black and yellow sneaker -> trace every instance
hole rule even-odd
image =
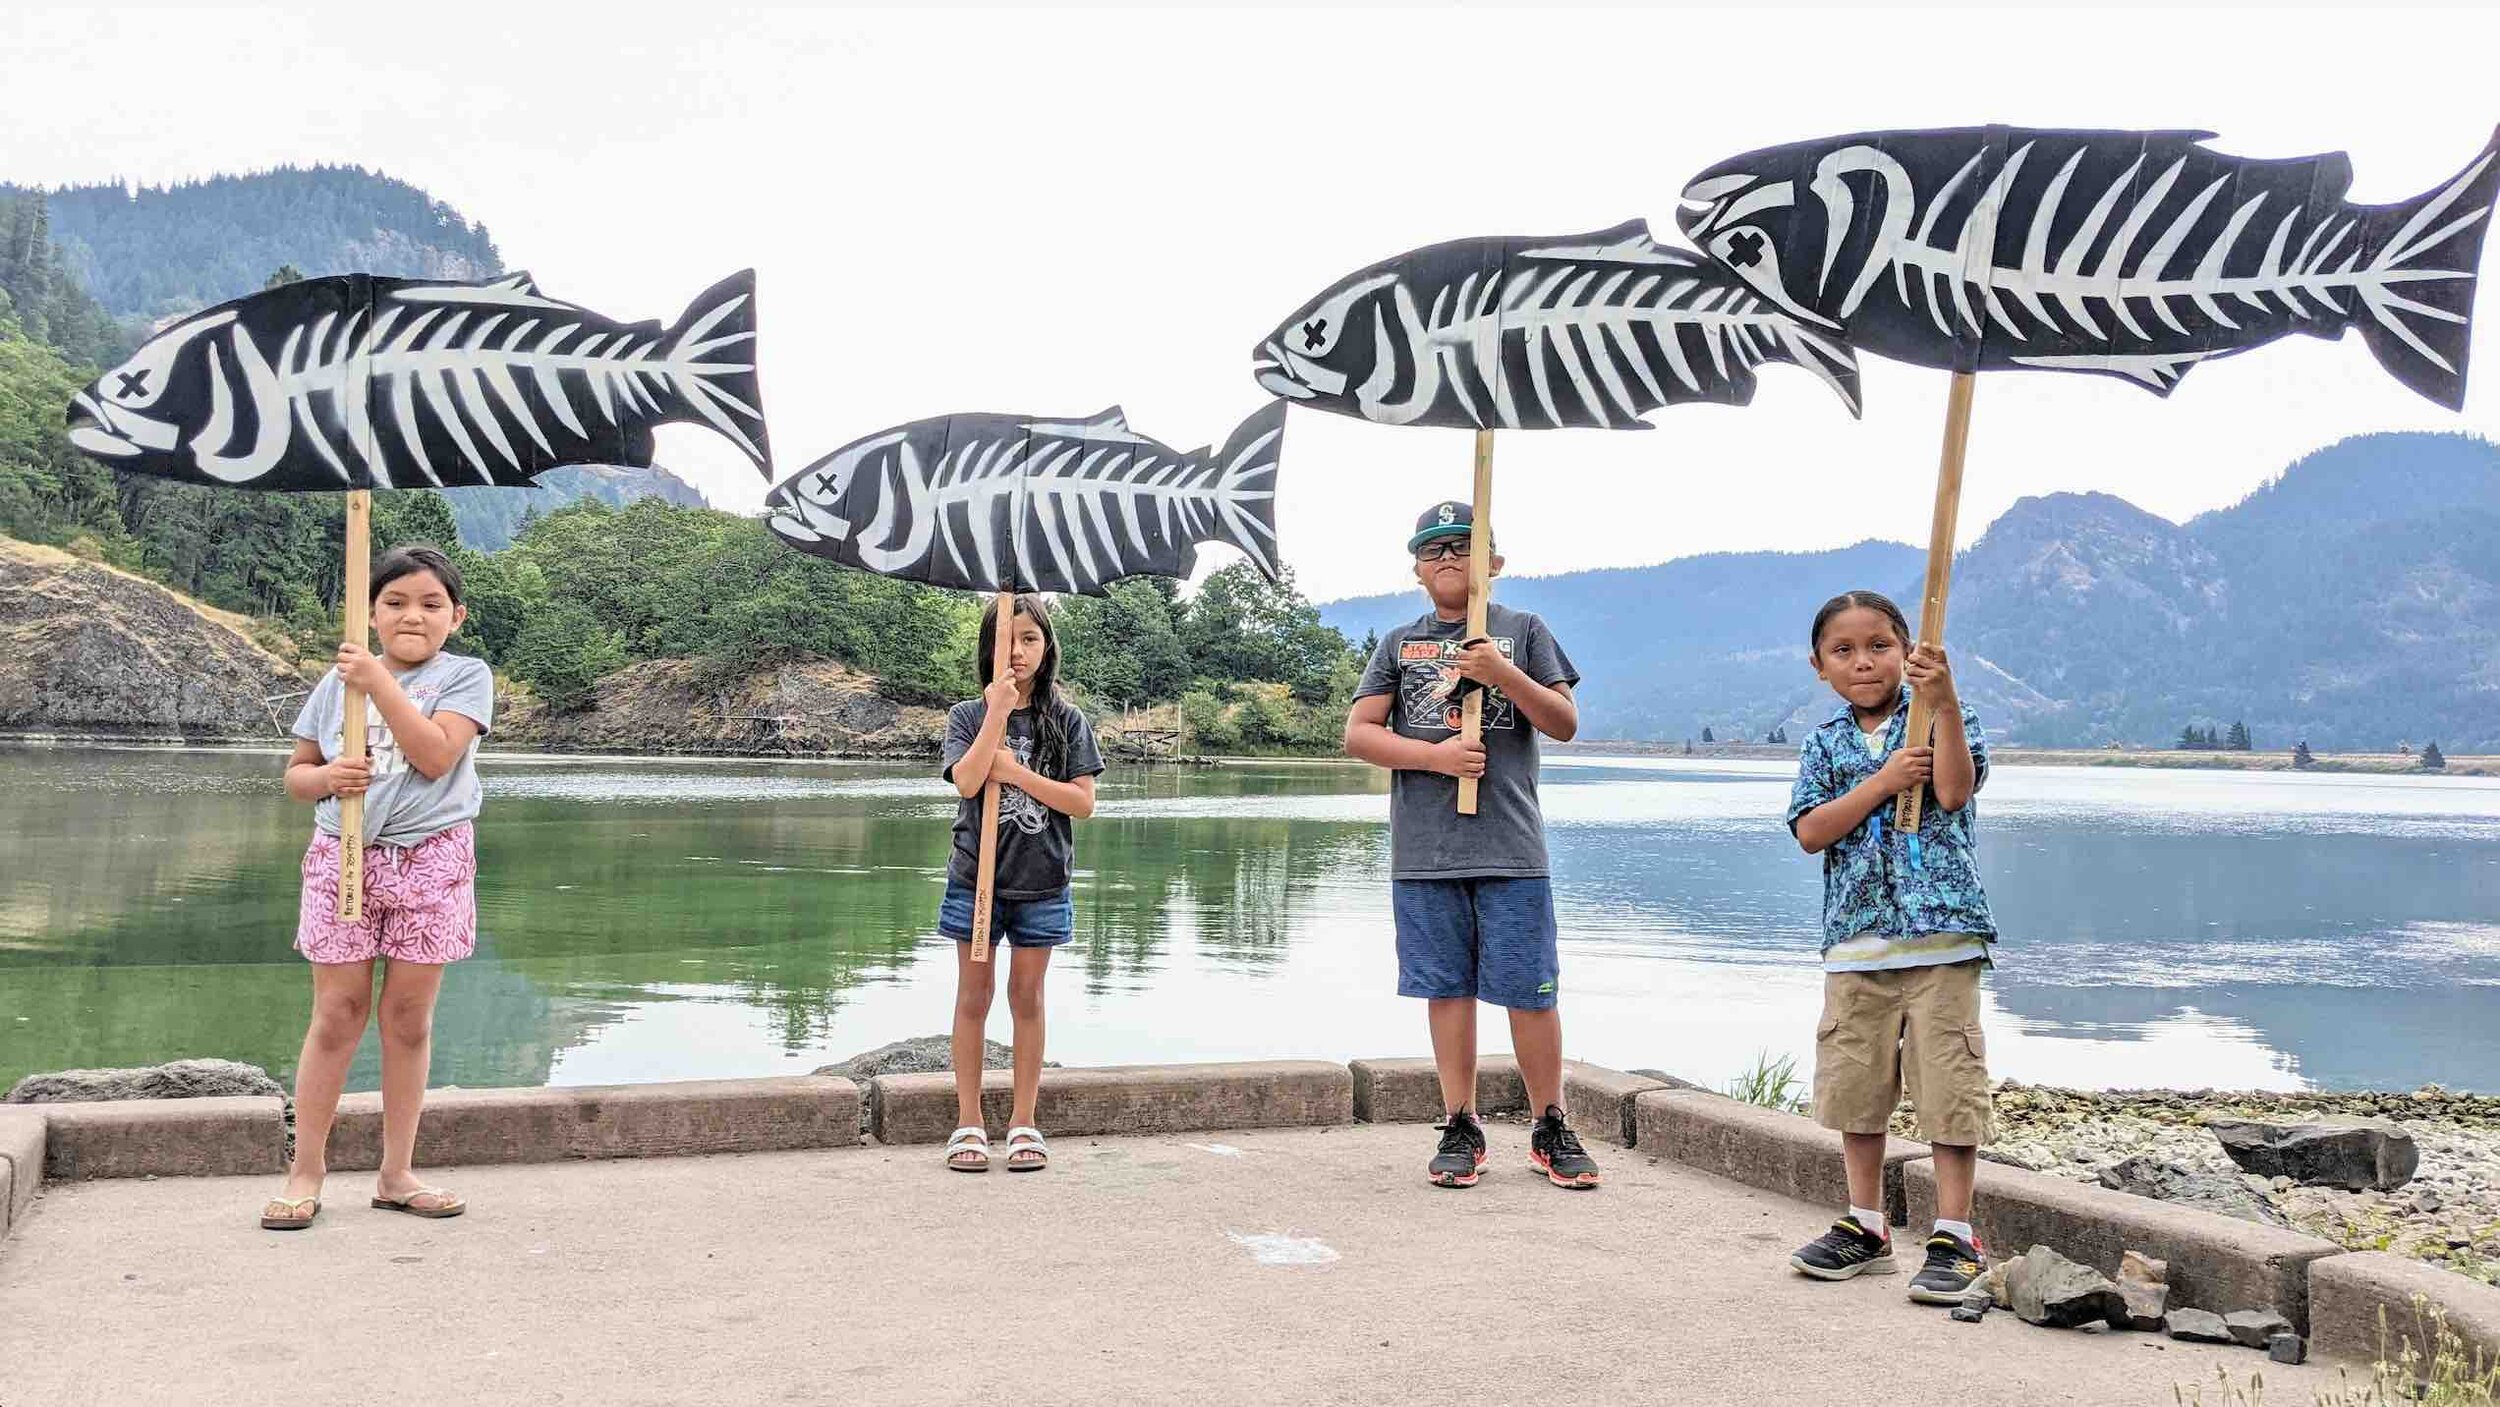
[[[1939,1231],[1925,1242],[1926,1258],[1922,1269],[1909,1283],[1909,1296],[1913,1301],[1926,1304],[1953,1305],[1960,1303],[1964,1294],[1985,1271],[1985,1256],[1980,1247],[1953,1234]]]
[[[1599,1185],[1600,1173],[1597,1164],[1566,1124],[1559,1107],[1548,1106],[1532,1131],[1530,1161],[1557,1186],[1574,1190],[1590,1189]]]
[[[1791,1267],[1808,1276],[1827,1281],[1847,1280],[1862,1274],[1892,1274],[1898,1270],[1889,1238],[1866,1229],[1852,1216],[1844,1216],[1820,1237],[1801,1248],[1792,1256]]]
[[[1437,1152],[1428,1166],[1428,1177],[1436,1186],[1459,1188],[1472,1187],[1478,1180],[1487,1156],[1487,1145],[1483,1130],[1474,1113],[1460,1112],[1449,1116],[1446,1123],[1437,1127],[1442,1135]]]

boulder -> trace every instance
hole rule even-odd
[[[2116,1284],[2126,1306],[2126,1327],[2140,1331],[2157,1331],[2162,1328],[2169,1290],[2166,1282],[2167,1262],[2130,1249],[2123,1253]]]
[[[2122,1285],[2131,1282],[2148,1285],[2167,1285],[2167,1261],[2130,1249],[2123,1252],[2117,1280]]]
[[[2401,1125],[2378,1118],[2340,1118],[2292,1125],[2239,1120],[2211,1120],[2208,1125],[2226,1153],[2240,1168],[2265,1177],[2287,1177],[2299,1184],[2390,1191],[2409,1183],[2420,1163],[2417,1142]]]
[[[2181,1307],[2169,1310],[2164,1317],[2164,1327],[2171,1338],[2191,1342],[2225,1344],[2235,1342],[2223,1316],[2202,1310]]]
[[[260,1067],[224,1059],[186,1059],[152,1067],[73,1070],[28,1075],[17,1082],[0,1103],[25,1104],[197,1098],[235,1096],[285,1096],[289,1092]]]
[[[815,1068],[812,1075],[850,1078],[862,1091],[860,1126],[864,1134],[873,1122],[872,1102],[866,1097],[869,1082],[881,1075],[944,1072],[952,1069],[951,1035],[939,1034],[894,1042],[836,1063]],[[983,1069],[1012,1069],[1013,1050],[1010,1045],[984,1040]],[[1059,1068],[1059,1062],[1044,1061],[1046,1068]]]
[[[2307,1355],[2306,1341],[2299,1334],[2288,1332],[2274,1336],[2267,1344],[2270,1359],[2274,1362],[2296,1366],[2305,1362]]]
[[[2294,1327],[2285,1317],[2272,1309],[2239,1311],[2224,1316],[2224,1326],[2233,1341],[2252,1348],[2268,1348],[2274,1337],[2296,1333]]]
[[[2007,1270],[2006,1283],[2011,1296],[2009,1308],[2027,1322],[2048,1327],[2072,1328],[2092,1323],[2124,1324],[2127,1307],[2116,1286],[2096,1269],[2076,1263],[2045,1246],[2035,1245]]]
[[[2283,1227],[2289,1222],[2267,1202],[2238,1178],[2189,1170],[2148,1155],[2135,1155],[2100,1171],[2097,1179],[2105,1187],[2145,1197],[2188,1205],[2258,1224]]]

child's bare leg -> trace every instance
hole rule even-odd
[[[1508,1014],[1515,1059],[1521,1072],[1532,1115],[1541,1115],[1546,1108],[1563,1106],[1563,1062],[1561,1028],[1558,1008],[1541,1010],[1509,1009]]]
[[[325,1174],[327,1142],[353,1055],[368,1021],[372,1003],[372,962],[312,964],[313,1004],[307,1035],[299,1056],[295,1083],[296,1139],[294,1158],[282,1195],[293,1199],[319,1194]]]
[[[1010,1126],[1035,1126],[1039,1084],[1043,1068],[1045,1032],[1043,988],[1052,949],[1048,947],[1012,948],[1009,994],[1013,1032],[1013,1098]]]
[[[1883,1201],[1882,1167],[1887,1139],[1885,1135],[1843,1132],[1842,1137],[1849,1194],[1852,1206],[1880,1212],[1887,1210]],[[1865,1228],[1878,1235],[1884,1234],[1884,1227]]]
[[[386,963],[378,1021],[382,1047],[383,1149],[376,1187],[383,1196],[404,1197],[422,1185],[413,1173],[414,1145],[430,1070],[431,1024],[444,969],[443,965],[390,960]]]
[[[1428,1017],[1432,1044],[1445,1110],[1451,1114],[1474,1110],[1476,1098],[1477,1034],[1477,1003],[1475,998],[1429,998]]]
[[[971,960],[972,944],[960,940],[954,944],[958,955],[958,990],[951,1037],[951,1056],[958,1097],[958,1127],[983,1127],[981,1091],[985,1049],[985,1030],[994,990],[997,949],[992,948],[992,961],[976,963]]]
[[[1938,1143],[1930,1145],[1937,1183],[1937,1216],[1943,1220],[1968,1223],[1971,1219],[1976,1159],[1976,1146]]]

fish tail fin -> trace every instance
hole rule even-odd
[[[670,382],[687,411],[735,444],[766,477],[771,478],[771,462],[756,365],[755,273],[750,268],[724,279],[696,298],[668,334],[665,355],[671,369]]]
[[[2375,243],[2366,267],[2376,271],[2409,275],[2402,281],[2356,283],[2353,287],[2361,306],[2354,316],[2366,344],[2384,369],[2410,389],[2449,409],[2462,409],[2477,269],[2496,196],[2500,196],[2500,128],[2472,162],[2440,187],[2412,200],[2371,210],[2363,219],[2388,233]]]
[[[1241,422],[1219,450],[1200,453],[1216,470],[1209,484],[1217,519],[1216,539],[1239,549],[1269,581],[1279,580],[1275,503],[1287,405],[1277,399]]]

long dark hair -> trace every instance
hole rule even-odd
[[[1824,603],[1815,615],[1810,634],[1810,657],[1819,660],[1820,640],[1825,628],[1832,618],[1846,610],[1860,608],[1875,610],[1885,616],[1899,634],[1905,646],[1911,641],[1911,631],[1901,610],[1890,598],[1878,592],[1859,590],[1843,592]]]
[[[1020,593],[1014,597],[1014,612],[1035,621],[1045,641],[1045,653],[1033,676],[1032,705],[1035,711],[1033,755],[1030,764],[1041,776],[1064,781],[1070,743],[1064,713],[1068,706],[1060,696],[1056,683],[1059,655],[1049,609],[1043,597]],[[985,687],[993,680],[998,624],[998,600],[993,597],[981,615],[976,653],[979,682]]]

